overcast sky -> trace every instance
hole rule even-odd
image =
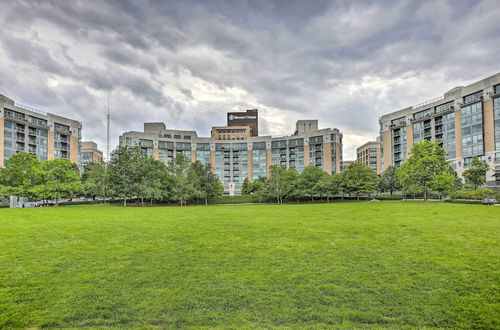
[[[96,141],[105,151],[107,94],[111,99],[111,147],[117,146],[119,135],[126,131],[141,130],[144,121],[163,121],[171,128],[197,130],[199,135],[208,137],[211,125],[224,125],[227,111],[259,108],[260,134],[280,135],[292,133],[297,119],[319,119],[321,127],[338,127],[344,134],[344,160],[355,158],[355,147],[378,136],[378,116],[439,96],[457,85],[465,85],[500,71],[500,1],[346,1],[214,1],[26,1],[4,0],[0,7],[0,92],[20,103],[79,120],[83,123],[83,139]]]

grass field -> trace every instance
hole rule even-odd
[[[0,327],[159,327],[163,328],[210,327],[234,328],[271,327],[335,327],[420,328],[425,327],[500,328],[500,207],[490,206],[411,202],[309,204],[305,205],[260,205],[129,208],[114,206],[83,206],[31,209],[0,209]]]

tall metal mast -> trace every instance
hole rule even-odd
[[[107,113],[107,137],[106,156],[106,161],[109,162],[109,158],[110,142],[110,121],[109,102],[109,92],[108,94]]]

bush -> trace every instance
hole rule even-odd
[[[450,203],[467,204],[473,204],[482,205],[482,201],[478,200],[473,200],[455,199],[450,199],[448,200],[444,200],[445,203]]]
[[[483,189],[471,190],[459,190],[452,193],[451,196],[454,199],[476,200],[482,200],[489,197],[494,197],[498,200],[500,196],[499,197],[499,193],[487,188],[481,188]]]

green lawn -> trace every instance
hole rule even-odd
[[[166,328],[205,327],[246,328],[261,327],[318,328],[343,327],[412,328],[417,327],[500,328],[500,207],[416,202],[361,202],[307,205],[259,205],[128,208],[113,206],[78,206],[53,208],[0,210],[0,327],[155,327]]]

